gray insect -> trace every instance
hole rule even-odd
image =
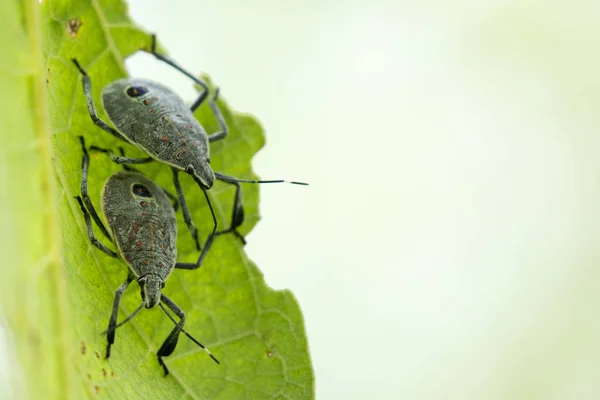
[[[110,351],[115,339],[115,330],[135,316],[144,307],[149,309],[158,305],[176,325],[157,352],[158,362],[164,368],[165,377],[169,372],[162,358],[172,354],[177,344],[179,336],[182,332],[199,346],[204,349],[215,362],[220,363],[209,350],[184,330],[185,313],[161,291],[174,268],[193,270],[200,267],[212,243],[208,241],[195,263],[186,263],[176,262],[177,252],[176,246],[177,226],[174,206],[170,202],[168,197],[160,186],[139,172],[129,171],[118,172],[109,177],[104,185],[102,195],[102,210],[111,233],[109,233],[94,207],[88,194],[88,183],[89,156],[83,137],[79,137],[83,150],[82,167],[81,196],[76,197],[83,213],[89,238],[92,244],[109,256],[122,259],[130,269],[127,278],[116,291],[107,331],[106,359],[110,357]],[[122,294],[133,280],[137,281],[141,289],[142,303],[129,317],[117,325],[118,308]],[[100,242],[94,235],[91,218],[106,238],[116,245],[117,251],[113,251]],[[163,304],[179,317],[179,323],[174,319]]]
[[[142,164],[156,160],[172,167],[173,179],[186,224],[199,248],[196,228],[191,218],[178,176],[179,170],[190,174],[203,191],[210,207],[214,224],[213,230],[209,237],[223,233],[232,232],[245,244],[245,238],[236,230],[243,223],[244,217],[240,183],[280,183],[284,182],[302,185],[307,183],[278,180],[248,180],[234,178],[212,170],[209,155],[209,143],[225,138],[228,132],[228,128],[216,103],[219,93],[219,88],[208,102],[221,130],[209,135],[192,114],[208,97],[209,91],[207,84],[182,68],[173,60],[156,52],[156,37],[152,34],[151,54],[190,78],[203,89],[189,108],[180,97],[167,87],[150,80],[132,77],[120,79],[111,83],[102,90],[102,103],[108,117],[116,128],[112,128],[97,115],[91,92],[91,79],[76,59],[72,60],[82,75],[82,84],[90,116],[95,124],[118,139],[125,140],[147,153],[151,157],[143,158],[118,157],[108,149],[96,149],[107,152],[114,162],[122,164]],[[217,221],[206,193],[213,185],[215,178],[236,187],[231,223],[229,228],[217,234]]]

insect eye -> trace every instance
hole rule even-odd
[[[126,92],[129,97],[138,97],[143,95],[147,93],[148,91],[149,90],[145,87],[141,86],[132,86],[127,89]]]
[[[143,185],[139,184],[134,184],[132,188],[132,191],[134,195],[141,197],[151,198],[153,197],[151,193],[147,187]]]

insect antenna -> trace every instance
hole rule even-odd
[[[108,329],[101,333],[104,334],[115,331],[115,330],[129,321],[139,313],[139,311],[143,308],[144,304],[144,302],[142,302],[142,303],[132,314],[122,321],[114,326],[114,327]]]
[[[231,177],[214,171],[216,179],[223,181],[232,183],[236,182],[243,183],[257,183],[255,184],[264,183],[286,183],[298,185],[303,185],[307,186],[310,184],[302,182],[283,180],[252,180],[242,179]]]
[[[220,363],[216,358],[210,351],[210,350],[189,334],[181,327],[181,331],[191,340],[200,347],[205,350],[210,357],[218,364],[220,364]],[[162,309],[164,313],[168,316],[175,325],[178,325],[177,321],[174,318],[167,310],[163,305],[162,303],[159,303],[160,308]]]

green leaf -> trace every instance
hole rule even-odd
[[[297,399],[314,398],[314,381],[302,315],[296,300],[289,291],[274,291],[266,286],[261,273],[247,257],[239,241],[231,235],[218,236],[203,266],[197,271],[174,271],[164,290],[186,313],[186,330],[213,351],[222,364],[217,366],[202,350],[182,335],[174,353],[165,359],[171,374],[164,378],[155,353],[174,325],[159,309],[145,310],[117,331],[110,359],[103,359],[107,339],[101,333],[107,326],[115,290],[127,276],[126,264],[105,255],[89,243],[81,213],[74,197],[79,194],[81,154],[78,136],[83,135],[88,143],[115,149],[122,145],[128,156],[144,156],[139,150],[116,140],[93,124],[86,110],[79,73],[70,60],[75,56],[91,76],[94,98],[102,118],[107,119],[101,108],[100,93],[103,86],[125,75],[124,59],[139,49],[148,48],[151,37],[129,19],[126,4],[118,0],[67,1],[63,0],[23,0],[23,4],[12,1],[1,2],[3,44],[9,48],[2,66],[2,123],[3,140],[0,176],[7,185],[0,198],[3,242],[6,258],[0,296],[4,314],[15,339],[15,353],[21,367],[13,369],[31,398],[79,399],[100,395],[104,398],[268,399],[273,398]],[[218,101],[231,131],[226,139],[211,146],[211,162],[215,170],[242,178],[254,178],[250,159],[264,144],[263,130],[253,117],[234,111],[222,100]],[[212,223],[202,192],[187,175],[180,175],[194,220],[203,238],[212,230]],[[121,169],[101,154],[94,154],[91,161],[89,179],[90,197],[98,209],[101,189],[109,175]],[[208,192],[221,227],[228,226],[233,202],[234,188],[219,182]],[[259,219],[257,185],[244,185],[246,220],[240,232],[247,234]],[[198,256],[188,231],[179,214],[179,260],[191,262]],[[167,188],[173,188],[169,167],[155,163],[138,168]],[[130,314],[140,303],[139,289],[133,283],[122,299],[119,320]],[[218,130],[218,124],[204,104],[196,114],[209,133]]]

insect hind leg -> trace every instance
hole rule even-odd
[[[226,137],[228,133],[228,127],[220,110],[216,102],[218,98],[220,92],[220,88],[217,88],[215,94],[211,100],[209,104],[213,113],[219,124],[221,130],[212,134],[208,136],[209,142],[220,140]]]
[[[167,56],[156,52],[156,34],[152,34],[151,38],[152,40],[150,51],[143,49],[142,50],[147,52],[151,54],[156,58],[182,73],[204,89],[202,91],[197,98],[190,107],[191,111],[193,112],[204,102],[207,97],[209,93],[209,89],[207,84],[202,80],[198,78],[191,73],[186,70],[182,67],[176,62]]]
[[[81,168],[82,173],[80,189],[81,193],[81,197],[76,197],[79,203],[85,219],[88,231],[88,236],[90,240],[94,245],[107,254],[115,258],[117,254],[107,248],[95,238],[90,219],[90,214],[98,227],[102,232],[104,236],[112,242],[112,239],[97,212],[88,194],[88,175],[90,158],[86,148],[85,140],[83,136],[79,136],[83,154]]]

